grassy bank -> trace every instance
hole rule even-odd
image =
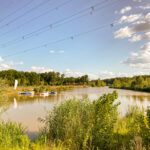
[[[43,90],[50,91],[59,91],[57,92],[67,90],[74,88],[80,88],[87,87],[89,86],[81,85],[70,85],[68,86],[18,86],[16,91],[15,89],[14,91],[14,87],[12,87],[8,86],[7,88],[8,94],[12,94],[17,93],[21,91],[31,91],[37,88],[43,88]]]
[[[119,89],[125,89],[139,91],[150,92],[150,76],[146,75],[141,76],[127,77],[122,77],[118,78],[108,79],[104,80],[104,81],[109,87]]]
[[[84,150],[88,149],[93,150],[150,150],[150,108],[146,112],[142,111],[135,107],[129,110],[125,117],[120,118],[118,114],[118,108],[119,104],[114,104],[115,100],[118,96],[116,92],[112,94],[105,95],[96,100],[92,102],[88,99],[81,99],[77,100],[73,99],[71,100],[65,101],[59,105],[54,107],[52,111],[48,112],[46,117],[40,120],[45,124],[44,128],[39,131],[39,135],[37,139],[33,142],[25,135],[25,130],[19,125],[11,123],[0,123],[0,148],[10,150],[8,149],[21,150],[52,150],[59,149]]]

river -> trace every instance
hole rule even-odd
[[[48,97],[39,97],[33,96],[35,97],[18,96],[14,96],[10,97],[9,104],[8,102],[6,106],[5,104],[6,110],[1,116],[2,120],[7,121],[11,121],[19,123],[22,123],[23,126],[27,128],[28,134],[35,135],[42,126],[42,125],[43,124],[38,121],[39,116],[41,118],[45,116],[47,111],[51,110],[54,106],[58,104],[62,101],[72,98],[78,98],[87,97],[92,100],[94,100],[98,98],[104,94],[105,93],[111,93],[116,89],[111,89],[107,87],[95,88],[90,87],[86,88],[76,88],[69,90],[63,91],[59,93],[56,95],[52,95]],[[116,102],[119,101],[121,102],[121,106],[120,104],[119,109],[120,115],[124,116],[130,106],[138,106],[141,110],[142,108],[146,109],[149,105],[150,107],[150,93],[140,92],[128,90],[117,89],[116,91],[117,91],[119,96]]]

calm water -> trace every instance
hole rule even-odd
[[[51,109],[52,109],[55,104],[59,104],[63,100],[75,97],[76,98],[88,97],[92,100],[96,99],[103,95],[105,93],[111,93],[115,90],[114,89],[110,89],[106,87],[102,88],[75,88],[71,90],[60,92],[59,94],[47,97],[31,97],[15,96],[10,98],[10,103],[7,104],[6,111],[2,114],[1,118],[5,121],[9,121],[8,120],[22,123],[24,127],[27,127],[27,130],[32,134],[37,132],[38,130],[42,125],[38,120],[39,117],[44,117],[47,111]],[[149,107],[150,105],[150,93],[138,92],[127,90],[117,90],[119,95],[119,97],[117,101],[119,100],[121,101],[121,105],[119,107],[119,112],[123,115],[125,114],[128,109],[129,106],[137,105],[138,107],[142,108],[142,107],[146,109],[148,105]]]

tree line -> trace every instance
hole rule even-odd
[[[47,72],[43,73],[29,72],[20,71],[12,70],[3,70],[5,71],[0,71],[0,78],[5,80],[9,86],[13,86],[16,79],[17,81],[18,79],[18,85],[21,86],[30,86],[47,85],[82,85],[99,86],[104,86],[105,84],[104,82],[99,79],[98,80],[94,80],[90,81],[88,75],[85,75],[80,77],[74,78],[76,77],[65,77],[65,75],[58,72]]]
[[[142,76],[126,77],[117,78],[109,79],[104,80],[104,81],[109,87],[114,88],[129,89],[133,90],[146,91],[150,91],[150,75],[144,75]]]
[[[86,85],[94,87],[99,87],[106,86],[106,85],[112,88],[116,88],[127,89],[143,91],[150,91],[150,75],[137,76],[131,77],[124,77],[108,79],[103,80],[99,79],[95,80],[89,80],[88,74],[80,77],[65,77],[65,75],[58,72],[47,72],[43,73],[29,72],[20,71],[12,70],[3,70],[5,71],[0,71],[0,78],[5,80],[6,82],[9,86],[13,86],[16,79],[17,81],[18,79],[18,85],[21,86],[30,86],[49,85]]]

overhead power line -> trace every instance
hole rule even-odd
[[[1,26],[0,25],[0,29],[4,28],[13,23],[19,19],[23,17],[31,12],[35,10],[43,5],[44,5],[52,0],[48,0],[43,2],[42,2],[36,6],[30,9],[24,13],[11,20],[5,24]]]
[[[72,1],[73,0],[68,0],[58,5],[51,9],[50,9],[47,11],[33,18],[32,18],[29,20],[23,23],[15,28],[14,28],[11,30],[1,34],[0,37],[4,36],[19,29],[25,25],[30,23],[36,20],[41,18],[42,16],[46,15],[55,10],[61,9],[59,8],[62,7],[66,5]]]
[[[19,11],[23,9],[32,3],[33,3],[34,0],[31,0],[23,6],[17,9],[9,14],[5,17],[1,19],[0,18],[0,23],[4,21],[5,20]]]
[[[99,6],[101,6],[99,5],[103,3],[98,3],[96,4],[91,6],[87,8],[77,12],[78,13],[74,13],[74,14],[59,20],[51,24],[45,26],[41,28],[30,33],[24,35],[19,38],[9,41],[3,44],[2,47],[6,47],[7,45],[7,47],[18,42],[28,39],[38,34],[38,35],[43,33],[47,31],[50,31],[51,28],[54,28],[62,25],[63,24],[70,22],[76,19],[78,19],[85,16],[91,14],[92,16],[93,12],[97,12],[96,11],[104,9],[106,6],[110,5],[110,3],[109,3],[106,5],[99,8],[95,8]],[[77,16],[78,14],[82,13],[86,12],[87,12],[87,13],[80,16]],[[69,20],[67,20],[71,18],[72,18],[74,19]],[[88,11],[91,10],[90,12]],[[119,0],[115,0],[117,1]],[[73,18],[74,16],[75,18]],[[112,2],[111,4],[112,5]],[[55,25],[57,26],[54,26]]]
[[[19,51],[9,55],[7,55],[1,58],[3,58],[3,59],[17,55],[32,51],[42,48],[44,48],[48,46],[49,45],[55,44],[66,41],[67,40],[73,40],[77,37],[83,36],[90,33],[98,31],[107,27],[112,27],[112,24],[114,27],[114,23],[110,24],[105,24],[100,26],[87,31],[76,34],[69,36],[66,37],[52,42],[48,42],[38,46],[28,49],[22,50],[24,51]]]

